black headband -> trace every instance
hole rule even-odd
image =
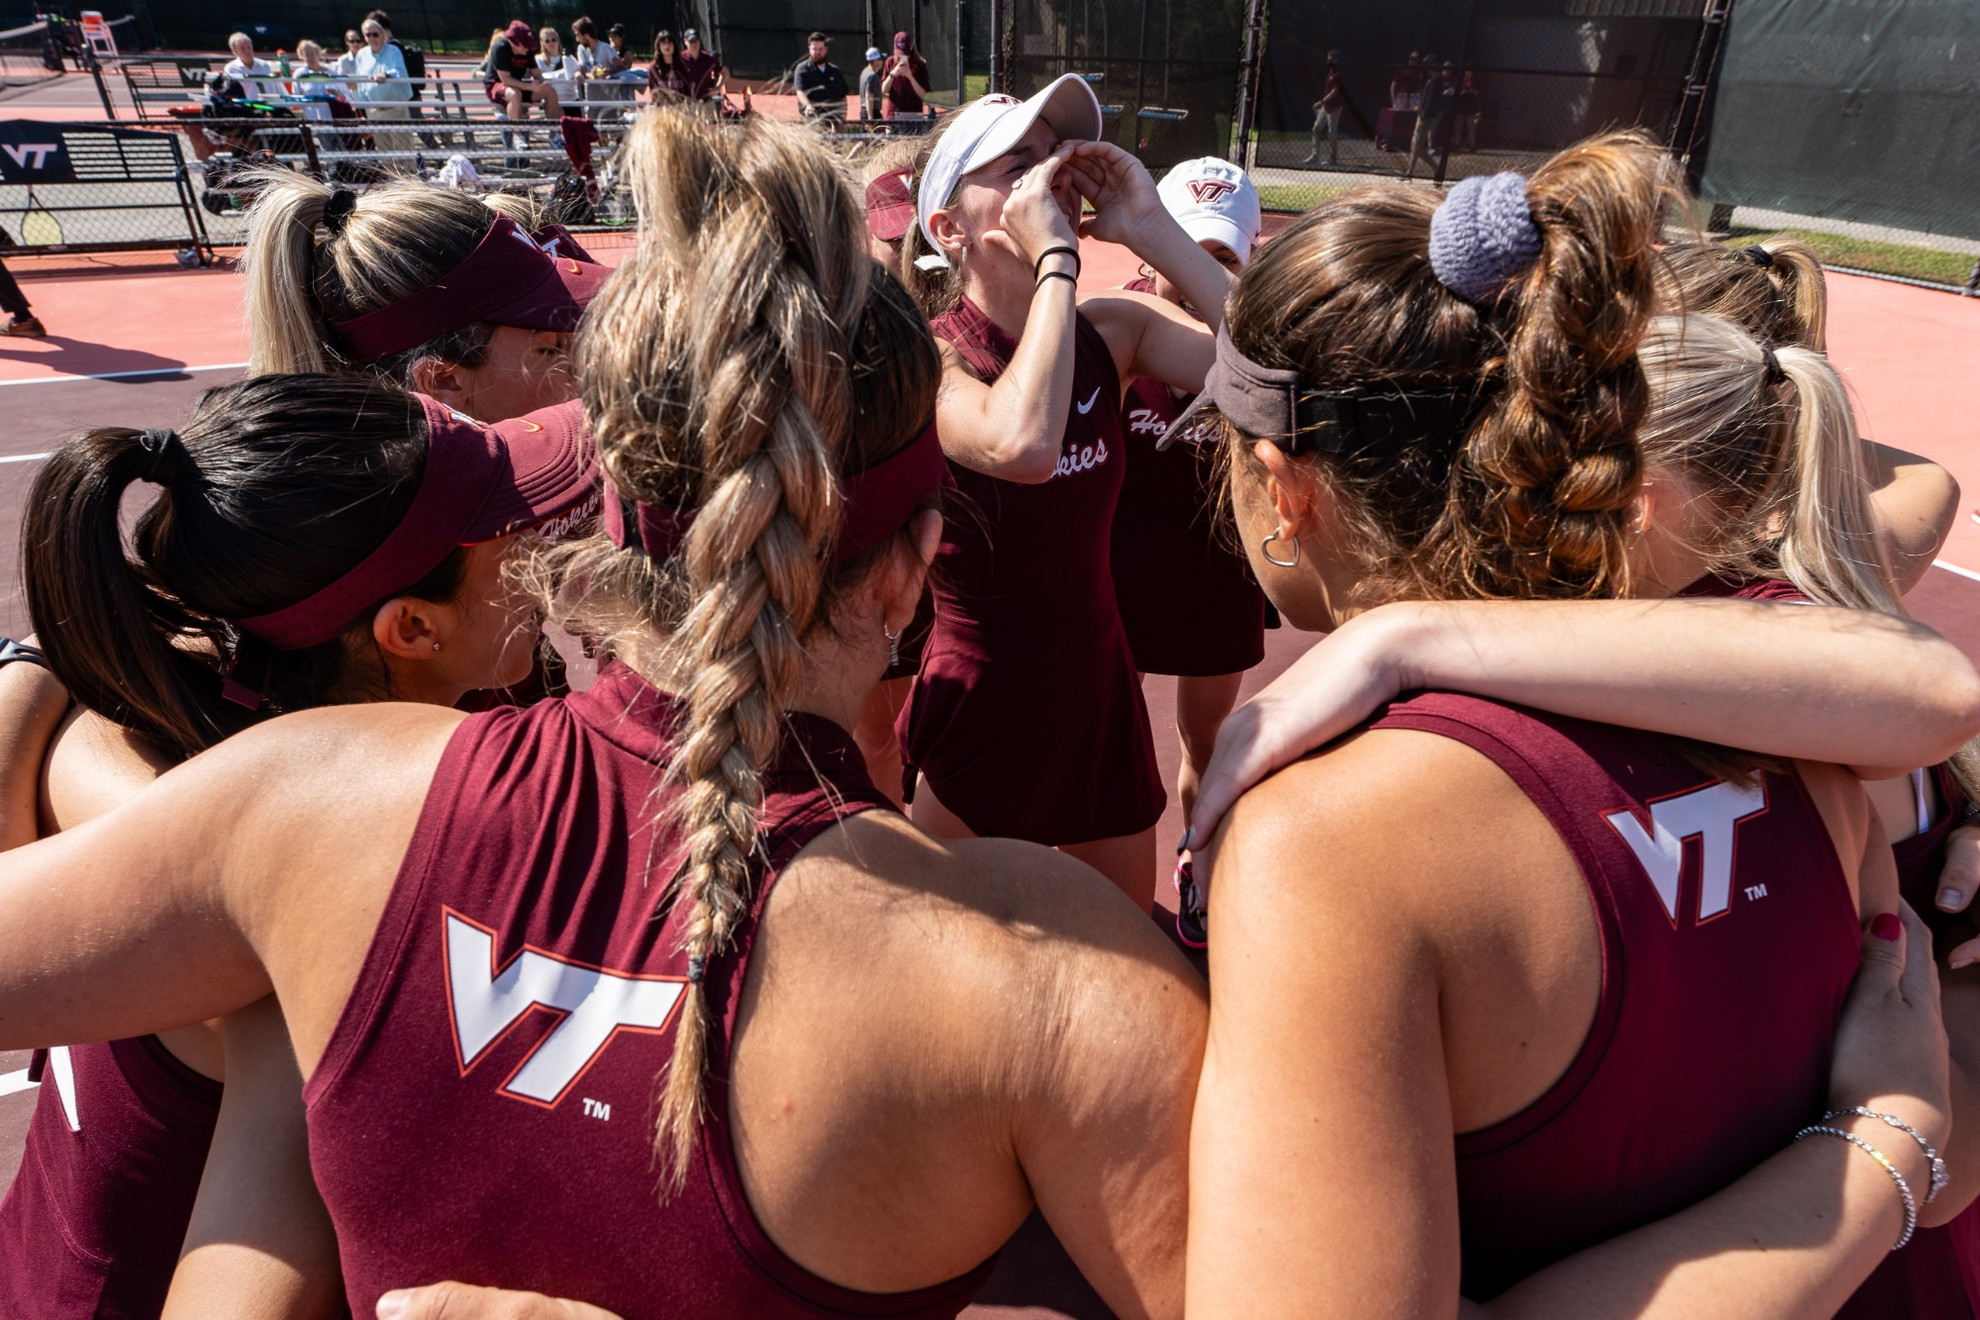
[[[1354,387],[1330,392],[1303,388],[1298,370],[1265,368],[1236,349],[1226,329],[1220,327],[1216,342],[1216,359],[1197,398],[1156,444],[1163,450],[1188,429],[1199,410],[1212,406],[1245,434],[1270,441],[1293,457],[1315,452],[1342,454],[1396,449],[1435,436],[1460,434],[1471,422],[1477,403],[1475,392],[1454,389],[1397,391]]]

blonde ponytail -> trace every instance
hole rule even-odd
[[[691,972],[662,1096],[656,1146],[678,1188],[699,1135],[712,1019],[702,978],[728,948],[752,898],[765,768],[775,757],[789,703],[803,677],[806,637],[829,620],[834,594],[901,549],[900,536],[836,566],[831,551],[840,519],[839,476],[868,467],[911,441],[931,416],[940,365],[926,327],[900,284],[865,253],[863,208],[845,173],[807,132],[753,118],[726,130],[675,108],[646,114],[629,137],[622,163],[642,221],[642,242],[591,308],[575,348],[588,418],[612,486],[640,500],[697,511],[680,553],[659,563],[594,542],[565,559],[561,576],[583,578],[586,614],[617,626],[615,644],[638,665],[660,631],[666,668],[686,676],[684,718],[667,776],[675,791],[663,822],[684,853],[670,890]]]
[[[412,181],[380,185],[361,193],[333,233],[325,224],[325,208],[339,190],[290,170],[268,170],[253,174],[257,199],[248,216],[249,236],[241,265],[246,282],[251,374],[362,370],[405,385],[412,363],[430,357],[475,367],[493,328],[479,323],[451,331],[433,341],[375,363],[349,362],[339,354],[332,324],[392,305],[429,285],[467,259],[495,222],[498,211],[465,194]]]
[[[285,170],[262,179],[258,198],[248,213],[248,240],[241,259],[241,273],[247,284],[247,319],[250,348],[249,375],[323,373],[331,368],[324,346],[326,331],[312,295],[312,256],[325,205],[333,194],[332,188],[300,174]]]
[[[1807,595],[1825,603],[1894,614],[1905,614],[1884,556],[1869,498],[1870,483],[1857,426],[1842,382],[1823,354],[1790,345],[1775,352],[1784,383],[1792,393],[1784,502],[1776,551],[1781,571]]]

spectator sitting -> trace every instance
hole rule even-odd
[[[223,75],[240,82],[245,98],[260,101],[271,101],[282,95],[282,87],[275,68],[267,62],[255,57],[251,38],[246,33],[236,31],[228,38],[228,46],[234,57],[222,68]]]
[[[292,72],[296,81],[329,81],[335,79],[336,73],[326,61],[324,48],[314,40],[304,39],[298,43],[297,54],[302,66]]]
[[[662,29],[656,34],[651,65],[647,72],[649,94],[654,103],[686,99],[690,90],[684,64],[679,55],[674,34],[670,30]]]
[[[578,63],[576,58],[562,51],[560,35],[554,27],[546,25],[538,30],[539,51],[535,58],[539,74],[544,81],[565,84],[557,90],[564,92],[578,76]]]
[[[403,43],[395,37],[389,13],[381,9],[374,9],[367,14],[364,21],[368,23],[375,23],[383,30],[386,44],[397,52],[406,71],[405,76],[413,81],[408,99],[415,100],[422,99],[423,90],[419,83],[426,77],[425,56],[421,47]]]
[[[599,41],[594,21],[587,16],[574,21],[572,31],[576,48],[576,56],[580,76],[586,78],[600,76],[598,69],[609,59],[610,49]]]
[[[682,32],[683,48],[681,57],[689,87],[688,96],[693,101],[721,100],[723,94],[724,68],[720,59],[715,53],[703,50],[697,29],[687,28]]]
[[[850,92],[843,72],[828,60],[828,40],[822,32],[814,31],[808,36],[808,56],[796,66],[793,76],[794,86],[800,98],[800,110],[805,118],[843,122]]]
[[[556,87],[541,78],[535,58],[536,35],[525,20],[517,19],[492,40],[483,68],[484,87],[489,101],[502,109],[508,119],[519,122],[526,118],[528,105],[533,101],[540,105],[544,118],[553,122],[560,117],[561,109]]]
[[[344,37],[346,52],[336,60],[333,67],[336,75],[340,78],[349,79],[355,77],[357,72],[356,66],[358,53],[364,48],[364,42],[358,28],[347,29]]]
[[[875,46],[866,50],[866,63],[860,75],[858,90],[860,105],[860,117],[864,120],[879,120],[882,116],[881,78],[885,62],[885,53]]]
[[[630,73],[636,73],[632,56],[628,49],[628,32],[624,24],[616,22],[608,27],[607,36],[611,57],[605,76],[619,79]]]
[[[365,47],[356,54],[354,74],[358,81],[357,96],[370,105],[412,100],[407,71],[401,51],[388,43],[386,29],[373,18],[367,17],[360,29]],[[396,113],[387,114],[373,111],[375,118],[405,118],[406,110],[398,109]]]
[[[919,117],[927,113],[926,97],[930,79],[928,65],[906,32],[896,32],[894,39],[894,53],[888,62],[882,78],[883,112],[885,118]]]

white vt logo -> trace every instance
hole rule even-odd
[[[59,143],[27,143],[23,144],[0,144],[0,148],[4,150],[17,166],[24,166],[29,169],[38,170],[43,169],[46,158],[60,149]]]
[[[445,911],[445,952],[451,1013],[463,1075],[532,1008],[540,1005],[564,1017],[498,1089],[501,1094],[554,1108],[619,1031],[654,1032],[664,1029],[683,990],[680,978],[638,978],[579,964],[527,948],[504,969],[496,970],[493,932],[450,911]]]
[[[1739,822],[1768,810],[1766,791],[1758,786],[1744,788],[1722,782],[1651,805],[1651,830],[1646,832],[1636,814],[1629,810],[1606,813],[1605,818],[1636,856],[1654,886],[1668,916],[1675,926],[1686,838],[1700,836],[1702,858],[1698,921],[1702,923],[1726,912],[1730,903],[1736,828]]]

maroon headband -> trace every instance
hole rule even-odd
[[[426,287],[390,305],[349,320],[332,323],[335,333],[356,360],[373,362],[476,322],[563,331],[574,330],[585,306],[611,273],[608,268],[566,255],[552,256],[555,235],[540,243],[505,216],[500,216],[464,262]]]
[[[926,495],[949,480],[948,465],[932,423],[903,449],[867,469],[842,479],[845,506],[831,562],[839,564],[873,547],[904,525]],[[697,511],[635,502],[624,495],[602,501],[602,523],[611,543],[623,549],[632,546],[657,559],[676,557],[693,524]]]
[[[277,611],[234,621],[236,627],[280,650],[299,650],[332,640],[368,608],[420,582],[460,546],[483,543],[567,514],[596,498],[596,470],[583,427],[581,402],[574,401],[486,427],[422,394],[429,440],[419,485],[405,516],[375,549],[350,570],[305,599]]]

